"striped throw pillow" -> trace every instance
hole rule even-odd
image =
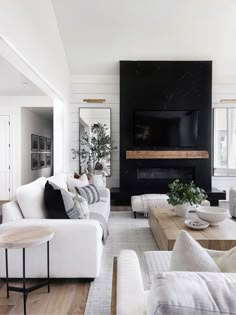
[[[88,204],[92,204],[98,202],[100,199],[99,193],[95,185],[91,184],[83,187],[75,187],[76,191],[86,200]]]
[[[75,194],[77,195],[73,198],[74,203],[74,207],[73,207],[66,211],[70,219],[88,219],[89,217],[89,210],[87,201],[81,196],[79,194]]]

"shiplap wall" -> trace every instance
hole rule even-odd
[[[119,187],[119,111],[120,108],[119,103],[119,76],[116,75],[112,76],[72,76],[72,86],[71,107],[73,128],[72,129],[72,137],[71,148],[78,148],[79,144],[78,142],[79,132],[79,107],[106,107],[111,108],[111,131],[112,139],[117,149],[112,152],[111,166],[112,174],[110,178],[107,178],[107,187]],[[213,107],[223,107],[227,105],[220,102],[223,99],[236,99],[236,84],[213,84],[213,92],[212,99]],[[222,177],[212,177],[213,186],[220,189],[225,188],[228,194],[230,186],[236,186],[236,177],[232,178]],[[88,104],[83,102],[83,98],[105,98],[106,102],[102,104]],[[77,159],[72,161],[71,169],[78,171],[79,160]],[[231,105],[236,107],[236,103]]]
[[[79,149],[79,107],[85,107],[90,108],[94,107],[99,108],[111,108],[111,136],[113,143],[117,148],[112,151],[111,158],[111,177],[107,177],[107,187],[119,187],[119,114],[120,109],[119,102],[119,76],[72,76],[72,90],[71,101],[72,127],[71,148]],[[107,101],[101,104],[89,104],[82,101],[86,98],[103,98]],[[74,171],[78,171],[79,167],[79,160],[77,159],[71,161],[71,169]]]

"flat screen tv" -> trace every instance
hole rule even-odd
[[[134,143],[136,147],[151,149],[163,148],[167,149],[180,148],[192,148],[197,146],[198,136],[198,116],[199,112],[190,110],[167,111],[155,111],[136,111],[134,116]]]

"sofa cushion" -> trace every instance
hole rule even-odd
[[[76,192],[76,191],[75,187],[79,187],[77,188],[83,187],[89,185],[89,182],[87,177],[86,174],[84,174],[78,179],[76,179],[72,177],[68,176],[67,181],[67,183],[69,191],[75,194]]]
[[[149,294],[147,304],[147,314],[160,314],[203,315],[207,315],[212,314],[216,315],[225,314],[236,314],[236,301],[235,297],[236,287],[236,274],[210,273],[176,272],[160,273],[154,277]]]
[[[109,207],[108,199],[105,200],[107,200],[106,202],[102,201],[100,201],[96,203],[91,204],[87,207],[89,207],[89,211],[95,213],[102,215],[108,223],[108,221],[110,210],[110,205]]]
[[[73,200],[69,193],[60,187],[55,184],[48,181],[45,185],[44,196],[45,205],[47,210],[47,214],[48,218],[53,219],[67,219],[69,218],[66,212],[66,209],[69,209],[73,207]],[[67,197],[70,196],[69,198]]]
[[[50,182],[55,184],[61,188],[62,188],[67,191],[68,191],[67,182],[67,178],[68,176],[69,175],[61,173],[63,174],[59,174],[49,177],[48,179]]]
[[[96,187],[92,184],[82,187],[75,187],[76,190],[88,203],[89,204],[97,203],[98,202],[100,198],[99,193]]]
[[[44,203],[44,191],[43,187],[46,181],[46,178],[42,177],[37,179],[37,180],[26,185],[21,186],[16,189],[16,198],[19,205],[21,209],[23,216],[28,219],[31,218],[38,219],[42,218],[46,218],[47,214],[47,212]]]
[[[170,266],[170,271],[187,271],[210,272],[220,272],[220,269],[211,257],[207,252],[197,241],[193,239],[191,235],[185,231],[181,230],[179,233],[174,246],[171,257]]]

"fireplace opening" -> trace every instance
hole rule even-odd
[[[190,167],[159,167],[157,168],[138,168],[137,171],[137,179],[140,180],[173,180],[178,178],[179,179],[194,180],[194,168]]]

